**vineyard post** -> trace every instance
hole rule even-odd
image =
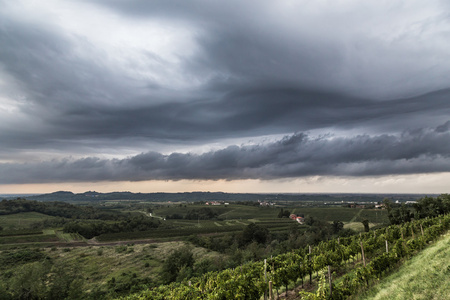
[[[274,267],[274,261],[272,260],[272,267],[271,272],[273,273],[275,268]],[[273,257],[271,254],[271,260]]]
[[[267,283],[267,259],[264,259],[264,281],[266,285]],[[264,295],[264,300],[267,300],[267,290],[265,290]]]
[[[338,237],[338,246],[340,243],[340,237]]]
[[[385,240],[386,248],[386,253],[389,253],[388,242],[389,241]]]
[[[421,229],[421,233],[423,237],[424,235],[424,233],[423,228],[421,223],[420,225]]]
[[[364,267],[366,266],[366,262],[364,252],[363,243],[361,240],[360,245],[361,243],[362,256]]]
[[[302,263],[300,263],[300,267],[302,274],[301,273],[302,277],[301,276],[302,284],[302,290],[304,287],[304,273],[303,272],[304,268],[302,268]]]
[[[273,285],[271,280],[270,282],[269,280],[269,300],[273,300],[273,294],[272,285]]]
[[[331,272],[331,268],[329,264],[328,266],[328,270],[329,284],[330,294],[330,298],[332,298],[332,283]]]
[[[411,228],[412,238],[415,239],[413,228],[413,226],[411,226]]]
[[[311,259],[311,254],[312,250],[310,245],[309,247],[309,268],[310,282],[311,285],[312,281],[312,274]]]

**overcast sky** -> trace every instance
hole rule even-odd
[[[211,190],[249,192],[409,192],[439,193],[450,192],[450,15],[450,3],[444,0],[366,1],[263,1],[202,1],[86,0],[60,1],[0,0],[0,192],[49,192],[62,189],[77,191],[93,190],[102,191],[130,190],[136,192]]]

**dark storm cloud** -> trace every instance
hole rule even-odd
[[[0,10],[0,87],[8,85],[9,91],[0,91],[0,99],[8,99],[8,105],[14,106],[13,113],[1,113],[0,132],[0,160],[12,162],[0,165],[0,183],[107,180],[279,178],[314,175],[331,175],[356,176],[448,171],[448,117],[450,113],[449,57],[444,38],[449,27],[445,13],[422,19],[408,19],[407,10],[419,11],[420,2],[384,7],[378,11],[376,4],[361,5],[354,3],[341,10],[338,5],[309,2],[294,3],[265,1],[99,1],[71,1],[71,5],[84,4],[101,15],[105,10],[116,14],[113,22],[152,21],[149,31],[160,23],[175,30],[182,28],[191,33],[195,51],[185,56],[182,42],[173,49],[175,63],[164,53],[125,44],[123,48],[112,46],[121,43],[110,43],[55,25],[50,18],[44,20],[22,17]],[[177,147],[199,146],[234,138],[256,138],[272,134],[289,135],[281,141],[253,146],[233,146],[202,154],[163,153],[158,147],[147,153],[150,144]],[[38,161],[39,153],[57,153],[67,157],[90,156],[86,159],[48,160],[44,162],[22,164],[21,153],[37,152],[32,161]],[[350,137],[316,137],[309,133],[292,135],[293,132],[307,132],[314,130],[333,134],[334,129]],[[127,159],[100,159],[102,153],[123,155],[122,149],[128,153],[146,152]],[[149,34],[139,39],[167,39]],[[412,131],[408,128],[436,128]],[[112,37],[119,32],[108,32]],[[7,1],[0,1],[5,8]]]
[[[128,136],[151,137],[155,139],[188,140],[204,140],[227,137],[236,137],[291,132],[332,127],[381,127],[388,123],[398,128],[416,126],[422,122],[421,117],[432,114],[438,122],[446,118],[450,112],[450,89],[408,99],[392,100],[386,103],[305,90],[277,87],[279,88],[263,88],[233,92],[216,101],[197,100],[186,103],[174,103],[162,104],[144,108],[100,108],[70,116],[64,115],[51,117],[56,128],[65,129],[73,128],[73,135],[88,136],[105,135],[110,134],[115,137]],[[403,119],[401,125],[394,125],[399,118]],[[66,133],[62,130],[61,135]]]
[[[200,179],[215,180],[224,179],[228,180],[241,179],[266,179],[300,177],[315,175],[334,176],[373,176],[393,174],[404,174],[446,172],[450,171],[450,132],[447,123],[434,129],[418,129],[407,131],[397,136],[384,134],[375,136],[361,135],[350,137],[335,137],[329,136],[313,138],[301,133],[287,136],[280,140],[267,144],[240,146],[232,146],[202,154],[182,153],[174,153],[167,155],[155,152],[148,152],[124,159],[102,159],[93,157],[76,160],[71,159],[22,164],[0,164],[0,183],[30,183],[92,181],[123,181]]]

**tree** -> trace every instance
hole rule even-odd
[[[383,204],[386,209],[387,209],[388,213],[390,213],[392,209],[392,201],[390,199],[386,198],[383,199]]]
[[[12,295],[14,299],[44,299],[46,292],[45,278],[48,270],[48,266],[40,262],[34,262],[23,265],[22,267],[18,268],[14,275],[13,280],[11,283],[10,291],[11,289],[13,295]]]
[[[183,270],[183,274],[189,273],[187,269],[192,269],[194,263],[194,259],[193,254],[190,248],[186,247],[181,248],[176,250],[171,254],[169,256],[164,262],[162,268],[162,272],[161,277],[165,283],[169,283],[175,281],[177,277],[181,270]]]
[[[48,290],[47,297],[50,299],[78,299],[82,297],[82,289],[81,289],[83,282],[80,277],[75,272],[69,265],[63,262],[64,263],[58,263],[53,265],[50,271],[50,274],[47,275],[48,281]]]
[[[278,218],[289,218],[290,214],[290,211],[286,210],[282,210],[284,209],[282,207],[280,211],[278,214]]]
[[[369,232],[370,228],[369,227],[369,221],[366,219],[365,218],[362,222],[362,223],[364,226],[364,228],[365,232]]]
[[[332,226],[333,235],[334,234],[336,234],[340,232],[344,227],[344,223],[340,221],[333,221]]]
[[[410,222],[413,216],[413,215],[410,211],[406,206],[407,205],[403,204],[399,207],[401,208],[393,209],[392,209],[388,216],[391,223],[392,224],[400,224],[406,222]]]
[[[251,223],[244,228],[242,239],[242,246],[248,245],[249,244],[254,241],[258,243],[259,244],[264,244],[267,240],[269,233],[268,229],[257,225],[253,223]]]

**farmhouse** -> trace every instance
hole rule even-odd
[[[296,221],[300,224],[304,224],[304,218],[299,216],[296,218]]]

